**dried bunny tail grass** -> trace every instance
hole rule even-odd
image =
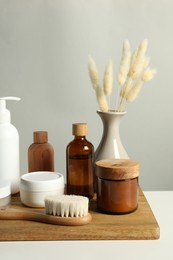
[[[104,75],[104,92],[106,96],[110,96],[112,91],[113,81],[113,72],[112,65],[112,61],[110,61],[106,67]]]
[[[99,75],[98,70],[96,64],[94,60],[91,56],[89,56],[88,69],[90,78],[94,89],[96,89],[99,83]]]
[[[120,97],[121,97],[117,108],[116,111],[121,112],[119,111],[124,111],[124,103],[126,99],[126,97],[130,90],[132,86],[132,84],[133,82],[131,78],[128,78],[124,85],[123,89],[120,91]]]
[[[126,99],[122,98],[120,103],[118,107],[119,108],[116,108],[117,113],[118,112],[122,112],[125,111],[125,100]]]
[[[96,95],[99,106],[101,111],[103,112],[107,112],[109,110],[107,102],[105,96],[101,87],[99,85],[96,89]]]
[[[135,56],[132,58],[134,58],[132,63],[131,64],[130,69],[128,74],[130,78],[131,77],[134,80],[136,80],[140,75],[142,71],[144,65],[145,59],[145,55],[147,48],[148,44],[148,40],[146,39],[144,40],[143,40],[141,44],[139,46],[137,50],[137,52]]]
[[[143,84],[143,82],[141,81],[137,82],[139,83],[135,83],[137,84],[133,86],[126,96],[126,100],[129,102],[133,102],[137,97],[140,91]]]
[[[123,86],[126,80],[126,79],[129,69],[130,64],[131,56],[130,44],[128,40],[125,40],[123,44],[122,56],[120,64],[119,71],[117,78],[117,80],[121,87],[122,86]]]
[[[149,65],[150,61],[150,57],[145,57],[144,64],[143,68],[146,69]]]
[[[134,65],[134,61],[135,62],[138,51],[138,47],[133,53],[131,57],[130,66],[128,76],[130,74],[131,70],[131,69]]]
[[[120,95],[121,97],[125,98],[130,89],[131,89],[132,85],[132,79],[130,78],[128,78],[124,85],[123,89],[121,90]]]
[[[153,79],[153,78],[157,72],[155,69],[153,69],[147,68],[144,72],[141,78],[143,82],[149,81]]]

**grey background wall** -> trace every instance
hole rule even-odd
[[[27,172],[27,150],[32,141],[32,133],[36,130],[47,130],[49,134],[49,141],[53,144],[55,151],[56,170],[65,174],[65,149],[68,142],[73,138],[71,134],[71,123],[80,121],[88,123],[89,127],[88,139],[97,147],[102,134],[102,125],[100,119],[96,113],[98,106],[95,98],[95,94],[91,86],[87,70],[88,55],[92,54],[98,65],[101,76],[107,62],[111,58],[114,65],[114,73],[118,71],[123,40],[128,38],[133,49],[146,37],[149,41],[148,54],[151,58],[151,64],[157,69],[158,73],[154,80],[144,86],[138,99],[134,103],[127,105],[127,114],[124,118],[121,125],[121,139],[131,158],[139,160],[141,168],[140,177],[141,186],[145,190],[173,190],[173,120],[172,116],[173,106],[172,98],[173,94],[173,28],[173,4],[171,0],[113,0],[94,0],[90,1],[78,0],[71,1],[67,0],[0,0],[0,96],[12,95],[22,97],[20,103],[12,101],[7,103],[12,115],[12,121],[19,131],[20,136],[21,174]],[[114,108],[116,98],[112,97],[111,102]],[[116,82],[114,87],[118,88]]]

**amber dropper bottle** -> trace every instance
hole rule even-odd
[[[69,143],[66,149],[66,160],[67,182],[67,194],[72,194],[85,196],[89,198],[90,199],[94,196],[93,181],[93,174],[94,152],[94,148],[92,144],[86,139],[87,131],[88,133],[88,128],[86,123],[77,123],[72,125],[72,133],[74,136],[74,140]]]

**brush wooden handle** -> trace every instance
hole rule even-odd
[[[50,224],[68,226],[78,226],[87,224],[91,221],[92,217],[90,213],[83,217],[62,217],[58,216],[48,215],[44,213],[35,212],[29,211],[24,211],[20,210],[12,209],[9,208],[0,212],[0,220],[27,220],[32,221],[45,223]]]

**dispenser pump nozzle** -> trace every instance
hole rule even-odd
[[[0,123],[10,123],[11,119],[10,111],[7,109],[6,108],[6,101],[10,100],[19,101],[20,101],[20,98],[18,97],[14,97],[10,96],[8,97],[0,97]]]

